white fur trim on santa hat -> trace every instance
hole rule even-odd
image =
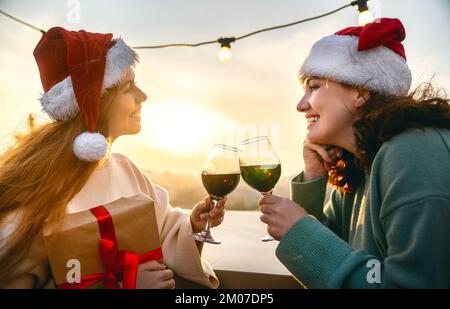
[[[361,86],[366,89],[382,94],[389,95],[402,96],[407,95],[411,85],[411,73],[406,63],[405,59],[385,46],[380,46],[372,49],[361,51],[357,51],[358,41],[358,37],[345,35],[333,35],[322,38],[314,44],[308,56],[304,62],[299,72],[300,79],[310,76],[322,77],[355,86]]]
[[[40,98],[41,105],[43,109],[52,119],[57,120],[66,120],[71,118],[78,114],[79,110],[75,95],[73,89],[71,77],[69,76],[60,82],[56,84]]]
[[[40,100],[43,110],[54,120],[66,120],[72,118],[78,114],[79,110],[73,88],[71,77],[69,76],[63,80],[56,84],[41,97]],[[138,61],[138,56],[135,51],[131,48],[119,37],[115,42],[114,46],[109,49],[106,57],[105,72],[102,87],[102,93],[104,94],[106,90],[118,84],[125,76],[131,67],[134,67]]]
[[[103,83],[103,91],[114,86],[120,82],[124,77],[132,66],[133,68],[139,60],[137,55],[135,51],[128,46],[121,38],[117,38],[115,45],[108,50]]]
[[[81,160],[89,162],[92,162],[100,160],[106,156],[108,149],[109,144],[105,137],[101,134],[97,133],[84,132],[76,137],[73,143],[73,151],[76,156]]]

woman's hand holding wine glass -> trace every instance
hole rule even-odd
[[[226,197],[220,200],[215,207],[211,211],[212,203],[212,199],[208,196],[195,205],[191,212],[190,217],[193,233],[201,232],[206,225],[209,218],[211,227],[215,227],[219,225],[223,222],[225,211],[225,204],[227,200]]]
[[[260,220],[264,223],[266,223],[268,232],[274,239],[279,240],[283,237],[290,228],[301,219],[308,215],[305,209],[288,198],[272,195],[265,195],[260,199],[259,203],[261,207],[261,211]]]

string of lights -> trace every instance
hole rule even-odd
[[[31,28],[32,29],[39,31],[42,35],[45,34],[46,31],[35,26],[11,15],[7,13],[0,9],[0,14],[1,14],[18,22],[26,26]]]
[[[358,6],[359,15],[358,19],[361,26],[374,20],[374,18],[368,8],[368,0],[355,0],[348,4],[326,13],[316,16],[285,24],[277,26],[265,28],[248,33],[247,34],[235,37],[220,37],[219,39],[196,43],[179,43],[158,45],[138,46],[134,46],[135,49],[156,49],[172,47],[196,47],[205,45],[216,44],[220,44],[219,57],[220,62],[226,62],[230,60],[231,56],[231,44],[239,40],[264,32],[275,30],[292,26],[324,17],[335,13],[351,6]],[[0,10],[0,13],[26,26],[38,31],[43,35],[46,31],[31,24]]]

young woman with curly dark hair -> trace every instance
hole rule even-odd
[[[300,70],[299,77],[306,91],[296,109],[305,114],[308,123],[307,134],[303,147],[304,171],[293,179],[291,185],[291,199],[275,196],[266,196],[261,199],[261,220],[268,225],[268,232],[280,242],[276,251],[277,256],[299,281],[309,288],[450,288],[450,184],[450,101],[442,94],[437,93],[429,83],[408,94],[411,83],[411,76],[401,42],[405,36],[404,27],[398,19],[383,18],[363,27],[352,27],[344,29],[315,43]],[[335,186],[329,202],[323,207],[327,181]]]

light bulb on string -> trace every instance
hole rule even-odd
[[[220,43],[220,48],[218,56],[220,61],[223,63],[228,62],[231,58],[231,42],[234,42],[236,38],[232,37],[230,38],[222,38],[218,39],[218,43]]]
[[[358,24],[361,26],[363,26],[374,21],[374,17],[370,11],[368,10],[364,10],[366,11],[359,12],[358,20]]]
[[[231,48],[227,46],[221,46],[218,56],[221,63],[222,61],[223,63],[228,62],[231,58]]]
[[[358,1],[354,1],[350,4],[353,6],[357,5],[359,13],[358,18],[358,25],[363,26],[374,21],[374,17],[368,8],[368,3],[367,5],[368,0],[356,0]]]

